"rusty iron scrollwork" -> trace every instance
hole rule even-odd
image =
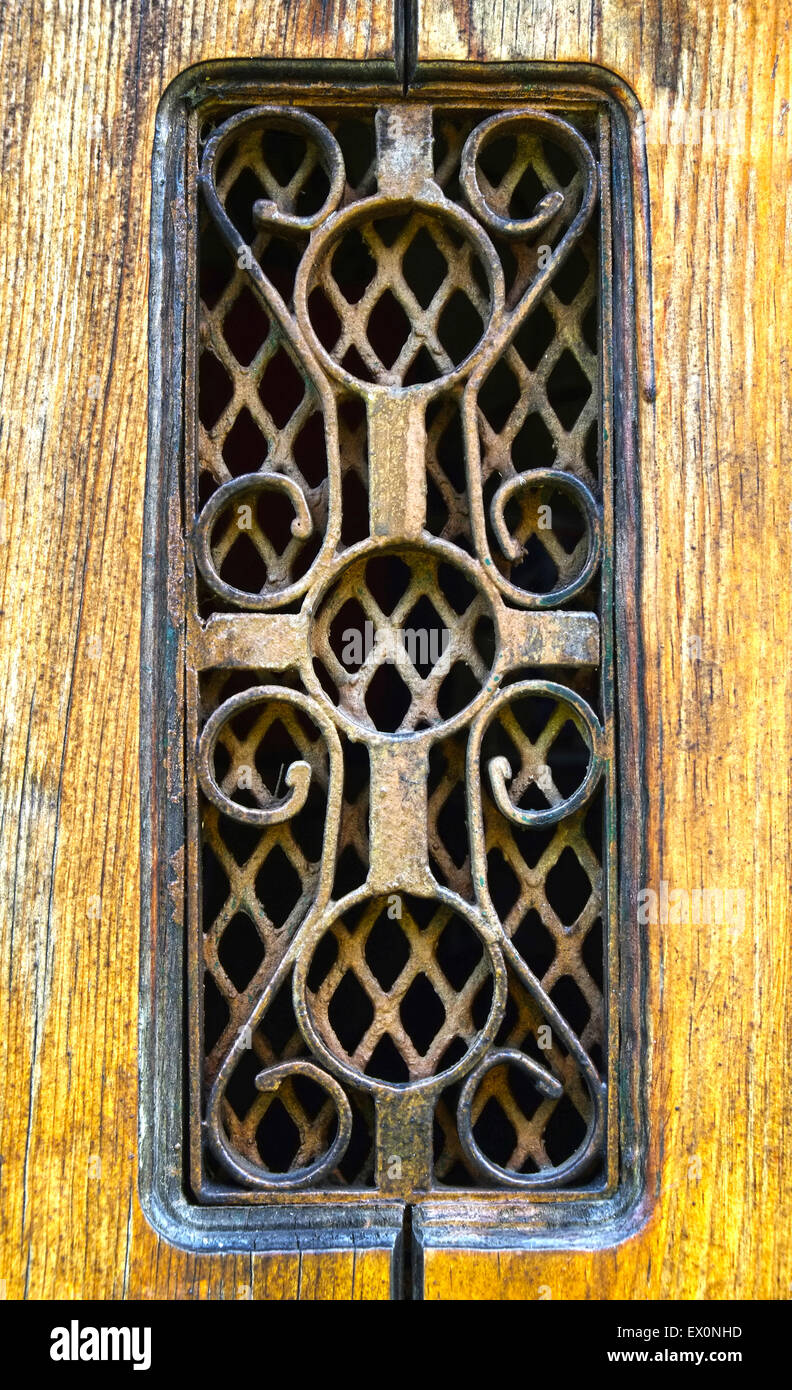
[[[602,906],[602,873],[582,829],[613,756],[609,720],[592,708],[602,635],[594,595],[603,553],[603,506],[593,477],[563,458],[519,468],[481,404],[495,368],[510,361],[518,383],[529,375],[516,345],[590,232],[599,197],[598,166],[589,140],[560,115],[523,107],[485,117],[457,134],[458,199],[446,192],[431,106],[395,101],[376,110],[373,165],[353,182],[331,123],[298,108],[264,106],[234,114],[205,139],[199,178],[206,226],[232,259],[240,342],[257,315],[267,324],[248,371],[240,370],[224,339],[235,298],[208,312],[201,336],[233,384],[227,419],[255,421],[261,411],[260,382],[277,357],[300,406],[278,427],[277,377],[264,456],[230,472],[223,453],[230,425],[202,424],[200,448],[211,486],[197,507],[190,539],[201,610],[188,620],[188,658],[201,690],[194,759],[205,861],[222,858],[229,887],[216,916],[204,906],[204,967],[220,976],[224,934],[241,914],[258,934],[249,978],[228,989],[216,1035],[208,1040],[203,1141],[222,1180],[265,1194],[346,1182],[404,1198],[437,1190],[455,1166],[457,1186],[528,1189],[560,1187],[594,1172],[602,1160],[606,1090],[581,1026],[574,1027],[519,941],[531,927],[547,873],[570,847],[588,858],[591,890],[573,928],[559,926],[559,955],[571,962]],[[522,561],[550,500],[578,519],[573,543],[565,545],[547,528],[556,582],[532,586]],[[459,429],[458,475],[443,534],[431,523],[439,436],[453,414]],[[566,170],[524,216],[509,211],[518,178],[551,147]],[[255,1137],[275,1102],[295,1141],[280,1170]],[[264,911],[258,887],[272,851],[270,873],[300,880],[279,921]],[[551,1156],[544,1137],[566,1095],[578,1121],[563,1157]],[[368,510],[362,535],[343,529],[352,456]],[[416,292],[404,267],[412,245],[439,267],[437,288]],[[303,152],[290,172],[268,175],[263,150],[278,136]],[[577,348],[579,325],[558,294],[555,360]],[[582,346],[591,399],[575,439],[596,424],[596,354]],[[514,1138],[500,1148],[487,1135],[486,1109],[497,1099]],[[256,161],[261,186],[242,220],[237,211],[241,172]],[[449,855],[438,826],[460,787],[456,800],[461,851]],[[485,158],[508,138],[516,152],[514,170],[497,181]],[[274,787],[258,750],[270,739],[284,750]],[[550,751],[560,735],[579,751],[556,776]],[[467,299],[469,332],[443,318],[456,295]],[[226,563],[241,536],[261,570]],[[347,887],[339,867],[352,846],[363,868]],[[602,1025],[603,1001],[588,976],[591,1016]],[[500,863],[517,885],[509,903],[497,881]],[[308,817],[321,824],[320,843],[295,830]],[[228,672],[254,673],[228,696]],[[246,1068],[253,1101],[235,1100]],[[272,1011],[289,1020],[273,1042]],[[358,769],[357,798],[348,789],[351,765]],[[589,694],[563,681],[565,668]],[[235,853],[233,834],[251,837]]]

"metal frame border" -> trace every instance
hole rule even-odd
[[[422,64],[404,92],[391,64],[259,60],[201,64],[182,73],[167,89],[158,108],[152,170],[148,457],[145,495],[141,656],[141,924],[139,1062],[139,1194],[148,1221],[171,1244],[196,1252],[290,1251],[371,1248],[391,1250],[392,1287],[400,1288],[402,1259],[416,1255],[418,1277],[424,1248],[594,1248],[610,1246],[635,1233],[648,1217],[645,1169],[648,1133],[644,1078],[647,1047],[645,951],[635,920],[636,891],[644,881],[643,664],[637,621],[641,550],[639,495],[639,397],[654,399],[651,345],[648,201],[640,106],[628,86],[607,69],[584,63]],[[184,446],[183,380],[187,325],[186,284],[187,233],[185,154],[195,111],[210,103],[292,96],[297,85],[334,100],[342,87],[356,99],[447,97],[449,87],[474,100],[535,98],[566,105],[583,95],[598,102],[611,133],[611,207],[623,209],[602,264],[611,263],[614,324],[611,400],[613,419],[613,638],[605,637],[604,680],[610,654],[615,665],[613,697],[619,771],[616,801],[609,799],[607,834],[616,841],[619,879],[616,919],[620,978],[618,996],[618,1176],[602,1194],[584,1192],[433,1194],[411,1207],[363,1191],[307,1201],[301,1193],[266,1204],[199,1205],[189,1194],[186,1130],[184,904],[185,798],[183,758],[183,594],[168,570],[168,547],[183,534],[181,464]],[[403,1249],[411,1223],[413,1250]]]

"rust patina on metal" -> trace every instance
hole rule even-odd
[[[236,95],[203,92],[187,122],[186,216],[200,248],[211,235],[229,262],[222,288],[198,295],[196,255],[186,261],[184,528],[170,526],[168,573],[172,624],[186,684],[169,717],[168,748],[184,719],[185,762],[174,761],[172,801],[186,800],[185,884],[188,1187],[200,1204],[269,1212],[260,1230],[350,1222],[349,1231],[389,1224],[388,1206],[417,1203],[431,1221],[501,1223],[504,1198],[572,1225],[619,1192],[619,1145],[636,1121],[620,1112],[619,963],[613,628],[613,442],[623,428],[613,397],[614,355],[623,351],[624,288],[614,297],[612,202],[630,137],[615,128],[611,98],[573,85],[496,110],[487,91],[359,100],[351,88],[338,112],[315,90],[257,105],[243,82]],[[562,918],[547,895],[573,864],[586,881],[584,901]],[[353,119],[373,129],[372,156],[353,177],[341,127]],[[265,906],[285,875],[297,884],[282,914]],[[228,944],[245,918],[255,943],[236,960]],[[531,584],[537,541],[549,558],[552,581]],[[628,406],[636,364],[627,352],[619,368]],[[529,944],[553,937],[549,961]],[[504,365],[513,385],[492,387]],[[206,865],[221,866],[219,895]],[[207,987],[219,1001],[212,1025]],[[243,536],[249,560],[233,560]]]

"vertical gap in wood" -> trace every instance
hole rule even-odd
[[[413,1228],[413,1206],[408,1203],[403,1207],[402,1227],[400,1239],[398,1243],[398,1276],[391,1298],[396,1301],[423,1300],[423,1291],[421,1271]]]
[[[405,96],[414,77],[417,65],[418,0],[397,0],[396,15],[396,51],[397,73],[401,75]]]

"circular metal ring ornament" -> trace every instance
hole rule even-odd
[[[503,270],[493,244],[478,222],[463,209],[448,201],[441,195],[438,199],[414,198],[399,200],[389,196],[369,198],[342,211],[313,236],[300,264],[294,291],[296,316],[311,349],[329,375],[349,390],[366,398],[375,398],[379,395],[423,397],[427,400],[465,379],[489,350],[488,335],[493,324],[502,314],[505,292]],[[470,354],[451,371],[430,382],[405,386],[371,383],[353,375],[331,356],[319,339],[310,318],[307,301],[313,286],[312,280],[320,260],[328,260],[343,235],[359,222],[366,222],[377,216],[396,216],[405,212],[424,212],[436,218],[456,224],[456,230],[472,243],[485,269],[490,293],[490,313],[477,344]]]
[[[466,1075],[485,1052],[500,1026],[507,999],[507,980],[504,959],[495,935],[485,920],[471,904],[438,885],[432,897],[438,902],[448,906],[471,925],[488,956],[493,984],[493,995],[487,1020],[475,1035],[464,1055],[444,1072],[405,1082],[390,1082],[369,1076],[333,1051],[315,1022],[307,994],[307,979],[315,950],[324,936],[345,912],[371,897],[370,889],[364,884],[339,902],[333,904],[301,935],[300,948],[293,974],[293,1003],[300,1030],[314,1053],[335,1076],[356,1088],[372,1094],[436,1094]]]
[[[318,678],[313,661],[319,654],[313,645],[302,673],[306,688],[342,732],[370,747],[387,745],[394,740],[432,744],[467,726],[475,716],[492,698],[492,691],[503,675],[504,634],[498,592],[488,571],[482,569],[470,555],[452,542],[433,536],[428,547],[425,541],[400,541],[386,537],[366,539],[356,543],[334,559],[324,572],[321,583],[308,597],[303,611],[309,616],[312,630],[331,591],[358,562],[390,552],[424,552],[461,570],[488,605],[487,618],[492,621],[495,635],[495,652],[490,669],[477,691],[463,708],[425,729],[395,733],[379,730],[360,721],[333,701]]]

